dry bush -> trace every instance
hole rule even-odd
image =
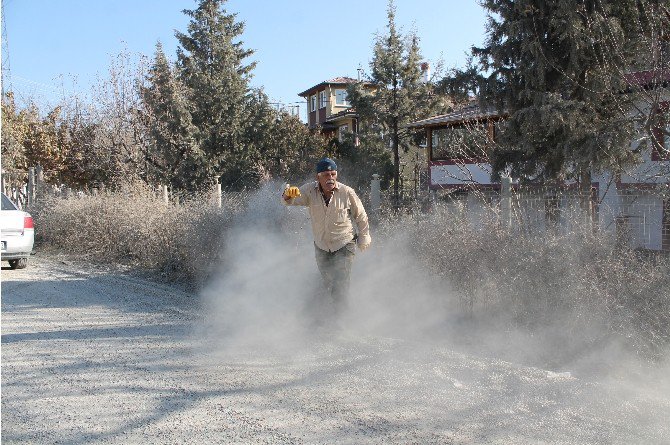
[[[462,214],[437,212],[429,217],[400,222],[411,234],[413,252],[424,266],[434,274],[444,277],[456,292],[464,311],[475,318],[501,321],[503,325],[552,338],[566,356],[579,354],[593,347],[616,340],[634,352],[656,357],[670,346],[670,258],[658,253],[647,253],[618,249],[611,238],[583,224],[574,223],[572,232],[521,233],[502,230],[497,224],[498,218],[492,213],[475,227]]]
[[[617,339],[636,352],[652,357],[670,346],[670,259],[660,255],[617,249],[612,239],[583,226],[568,233],[550,232],[537,233],[500,230],[497,216],[492,213],[475,227],[462,213],[437,211],[428,217],[390,218],[374,230],[378,241],[400,229],[411,239],[411,251],[432,275],[445,278],[458,297],[462,311],[475,319],[496,320],[499,325],[551,337],[554,344],[564,344],[561,353],[568,355]],[[35,212],[39,249],[51,248],[85,257],[95,262],[123,263],[137,268],[160,272],[167,280],[198,284],[218,261],[234,219],[251,198],[246,195],[226,195],[221,209],[212,205],[209,197],[180,200],[182,204],[165,204],[149,189],[135,186],[124,191],[100,193],[96,196],[46,199]],[[270,207],[257,202],[255,207],[269,211]],[[276,221],[277,214],[260,219]]]
[[[159,272],[166,280],[197,284],[204,278],[217,260],[225,239],[225,233],[231,222],[233,216],[241,207],[242,198],[233,196],[225,198],[222,208],[214,206],[209,196],[187,200],[182,197],[179,204],[166,204],[151,190],[145,186],[134,184],[119,191],[71,197],[66,199],[55,197],[44,199],[35,211],[38,244],[40,249],[53,249],[63,252],[78,255],[93,262],[104,263],[126,264],[139,269]]]

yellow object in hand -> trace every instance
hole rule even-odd
[[[291,198],[295,198],[301,196],[301,194],[299,188],[295,186],[290,186],[285,189],[284,193],[286,197]]]

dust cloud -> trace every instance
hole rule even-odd
[[[604,326],[594,323],[589,329],[602,331],[588,336],[604,338],[600,344],[575,347],[580,341],[579,334],[559,322],[530,332],[513,327],[512,321],[503,313],[473,315],[459,305],[458,296],[443,279],[430,274],[411,253],[409,233],[401,224],[382,236],[372,230],[373,246],[365,252],[357,251],[352,270],[350,295],[345,308],[335,315],[323,288],[315,262],[311,228],[306,207],[284,207],[279,200],[283,183],[271,182],[250,197],[247,210],[237,216],[233,226],[226,235],[226,245],[219,268],[201,294],[208,314],[200,333],[213,351],[256,351],[260,353],[289,354],[312,347],[315,342],[336,341],[339,335],[393,339],[412,342],[423,347],[444,346],[469,354],[499,359],[528,366],[592,378],[606,378],[645,381],[652,371],[656,382],[670,390],[670,379],[662,377],[668,366],[650,368],[614,339],[608,339]],[[568,345],[572,354],[560,354]]]
[[[222,349],[251,347],[267,350],[287,352],[304,346],[317,338],[322,338],[334,329],[341,332],[400,337],[427,335],[431,330],[444,324],[448,317],[448,290],[433,281],[408,255],[401,236],[391,239],[378,239],[373,231],[373,246],[366,252],[357,251],[352,270],[350,298],[337,314],[322,286],[314,255],[313,239],[307,209],[302,207],[284,207],[280,201],[282,183],[274,182],[266,185],[251,197],[246,211],[237,217],[234,225],[225,236],[227,240],[220,267],[202,293],[208,315],[203,334]]]

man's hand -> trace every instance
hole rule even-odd
[[[360,243],[359,241],[358,246],[359,250],[362,252],[369,248],[371,243]]]
[[[284,191],[284,198],[287,199],[295,198],[301,196],[301,194],[299,188],[295,186],[288,186]]]

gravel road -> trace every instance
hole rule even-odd
[[[2,443],[79,444],[90,443],[141,444],[484,444],[670,444],[670,395],[666,391],[587,380],[571,374],[530,367],[414,341],[362,335],[347,330],[319,331],[292,350],[275,351],[253,346],[214,352],[202,338],[204,315],[197,295],[118,272],[89,268],[37,256],[26,270],[2,269]]]

